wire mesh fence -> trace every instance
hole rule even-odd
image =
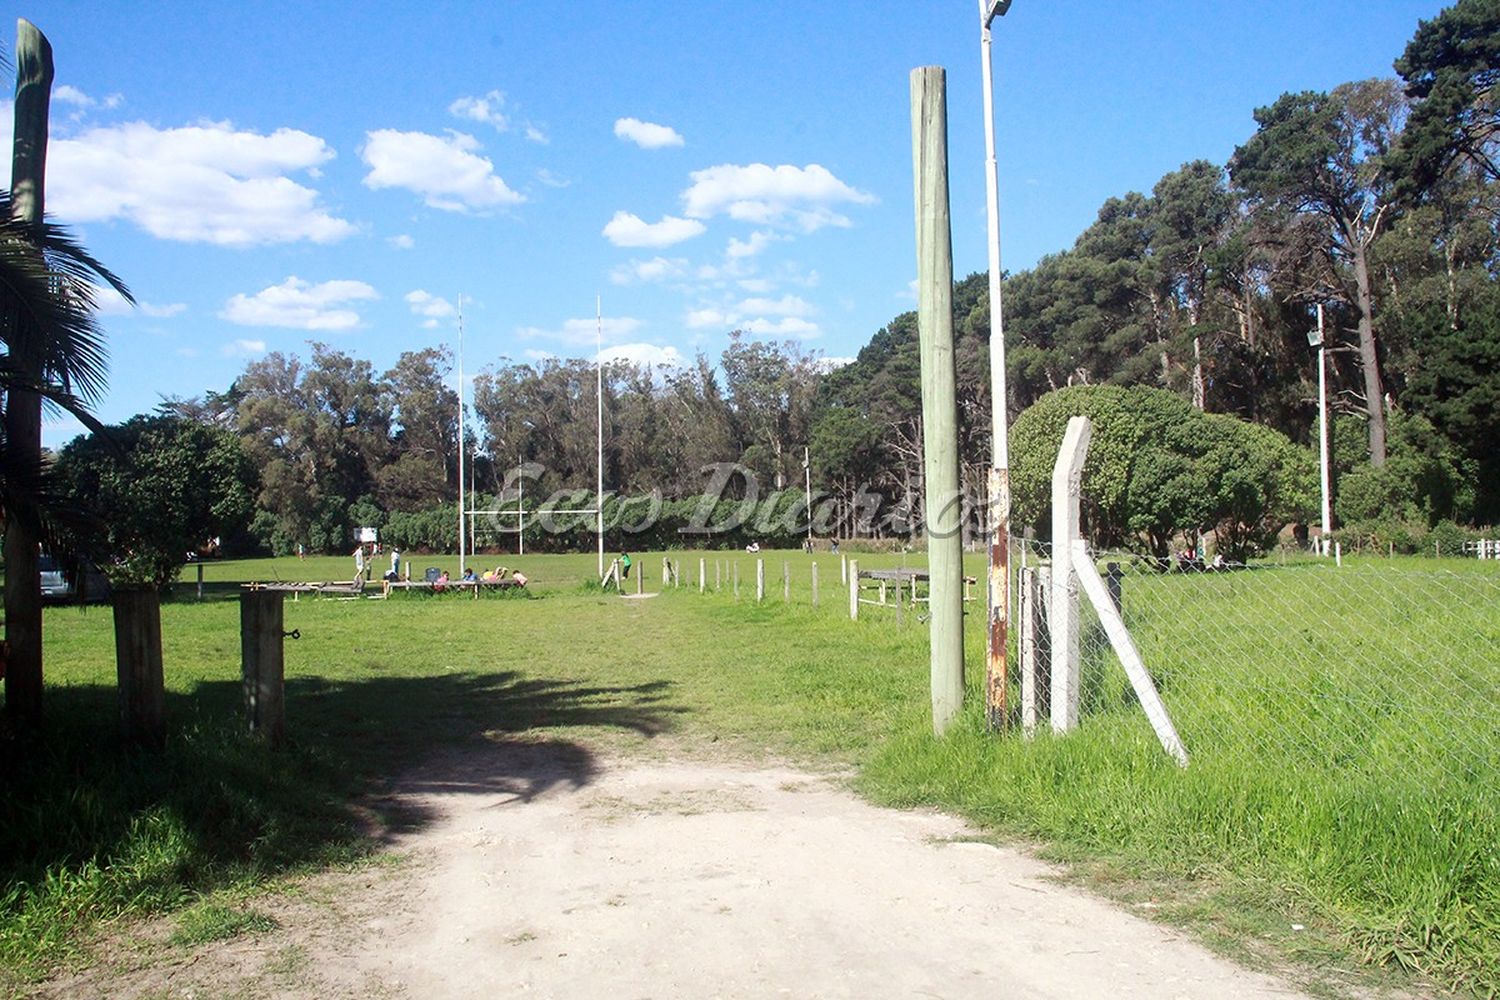
[[[1188,751],[1197,762],[1238,755],[1264,767],[1358,776],[1383,775],[1455,779],[1493,796],[1500,782],[1500,570],[1493,564],[1416,560],[1309,560],[1218,568],[1182,558],[1157,561],[1124,554],[1089,553],[1109,584],[1128,631]],[[1141,715],[1137,699],[1094,607],[1085,598],[1080,609],[1079,723]],[[1045,565],[1051,560],[1045,546],[1033,546],[1025,561]],[[1141,717],[1141,738],[1155,740]]]

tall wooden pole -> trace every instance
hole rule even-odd
[[[963,633],[962,499],[958,466],[956,380],[952,316],[952,261],[948,182],[945,71],[940,67],[920,67],[910,73],[918,266],[919,322],[924,451],[924,487],[930,575],[930,636],[931,686],[934,731],[941,736],[961,708],[964,684]]]
[[[5,685],[7,713],[17,722],[34,723],[41,717],[43,677],[42,646],[42,615],[39,569],[39,540],[33,528],[12,511],[7,514],[3,550],[5,559],[4,595],[6,638],[9,648]],[[54,74],[51,46],[43,34],[27,20],[17,20],[12,194],[14,219],[28,226],[39,227],[43,219],[50,94]],[[4,418],[6,444],[17,467],[30,470],[41,468],[41,398],[33,392],[12,388],[7,397]],[[10,343],[10,363],[22,375],[39,381],[41,376],[41,345],[23,335]]]

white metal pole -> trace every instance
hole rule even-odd
[[[596,462],[597,480],[596,500],[598,571],[602,578],[604,563],[603,463],[603,407],[602,384],[602,298],[596,294],[596,366],[597,442]]]
[[[1005,727],[1008,715],[1007,704],[1008,667],[1006,662],[1010,596],[1009,587],[1010,486],[1008,468],[1008,428],[1006,372],[1001,279],[1001,257],[990,23],[1009,8],[1009,0],[979,0],[981,27],[982,83],[986,150],[987,245],[989,270],[988,283],[990,306],[990,369],[992,424],[992,468],[989,478],[989,525],[990,544],[987,593],[988,603],[986,698],[986,721],[991,731]]]
[[[813,536],[813,513],[811,505],[810,470],[810,448],[804,447],[804,460],[806,511],[808,522],[807,536],[810,550]]]
[[[458,504],[459,577],[463,576],[465,569],[465,463],[464,459],[465,445],[463,341],[462,302],[462,292],[458,297],[457,321],[458,328]]]
[[[521,458],[518,454],[518,474],[517,478],[518,488],[518,555],[524,555],[524,478],[522,474],[522,463]]]
[[[1320,463],[1321,489],[1321,549],[1324,556],[1328,556],[1331,536],[1331,491],[1326,378],[1326,344],[1324,334],[1324,306],[1320,303],[1317,307],[1317,315],[1319,339],[1318,359]]]

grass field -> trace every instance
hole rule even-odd
[[[290,872],[358,861],[372,849],[371,829],[420,818],[370,815],[383,781],[406,762],[445,744],[482,739],[544,739],[563,744],[586,768],[600,750],[713,747],[855,769],[859,786],[879,801],[952,808],[1002,836],[1027,838],[1103,887],[1244,955],[1301,963],[1314,979],[1342,961],[1418,971],[1480,996],[1500,989],[1500,789],[1493,712],[1500,675],[1493,564],[1350,560],[1341,581],[1360,581],[1335,605],[1317,566],[1219,578],[1130,577],[1125,613],[1195,759],[1184,772],[1163,757],[1106,652],[1087,647],[1086,724],[1067,739],[986,736],[976,702],[982,671],[982,603],[969,606],[969,708],[946,740],[930,738],[926,630],[909,613],[899,628],[890,609],[869,609],[851,623],[836,559],[820,553],[821,606],[810,607],[808,555],[766,552],[767,601],[754,603],[754,558],[742,553],[704,553],[712,586],[715,560],[739,562],[740,592],[697,593],[698,553],[677,553],[685,586],[651,601],[624,601],[590,586],[595,556],[480,557],[526,570],[531,599],[408,594],[387,601],[287,600],[286,623],[303,637],[286,643],[289,748],[276,754],[240,735],[237,589],[242,580],[347,580],[353,561],[341,558],[206,564],[206,600],[193,600],[194,569],[162,612],[171,735],[164,753],[130,751],[116,741],[112,622],[107,608],[47,611],[48,734],[38,742],[10,744],[0,785],[0,964],[14,989],[66,961],[102,921],[249,890]],[[1426,583],[1434,568],[1456,580],[1473,573],[1481,601],[1457,602]],[[1434,624],[1463,636],[1470,654],[1458,662],[1428,633]],[[862,566],[921,565],[921,554],[858,554]],[[635,556],[648,590],[660,589],[661,553]],[[456,558],[416,558],[413,576],[430,564],[456,570]],[[791,601],[782,601],[782,562],[791,570]],[[1294,618],[1305,607],[1320,609],[1313,625]]]

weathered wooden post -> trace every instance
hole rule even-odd
[[[642,567],[641,572],[638,573],[636,579],[636,592],[638,596],[643,594],[644,567]]]
[[[722,592],[722,561],[716,558],[715,561],[715,584],[714,588],[716,593]]]
[[[699,590],[700,594],[704,593],[706,589],[706,559],[700,556],[699,565]]]
[[[819,603],[819,585],[818,564],[815,560],[811,565],[811,588],[812,606],[817,607]]]
[[[200,559],[196,564],[196,599],[201,601],[203,599],[204,585],[204,566]]]
[[[942,736],[960,709],[964,690],[963,633],[962,499],[958,466],[956,380],[952,317],[953,275],[949,208],[945,70],[931,66],[914,69],[910,75],[916,223],[924,460],[924,484],[930,582],[929,605],[931,690],[934,732]]]
[[[681,589],[682,583],[680,569],[680,560],[673,560],[673,584],[675,589]]]
[[[6,713],[23,724],[39,722],[42,714],[43,684],[42,610],[39,565],[39,539],[28,518],[7,516],[4,531],[4,612],[8,657],[5,677]],[[15,54],[16,73],[11,194],[13,218],[30,229],[43,224],[50,93],[54,75],[51,44],[32,23],[18,18]],[[35,392],[12,384],[5,399],[4,434],[10,467],[27,475],[41,470],[41,397]],[[9,345],[8,363],[24,382],[41,382],[42,364],[39,346],[13,340]]]
[[[848,581],[848,576],[847,555],[841,554],[840,557],[841,585],[846,585]]]
[[[1052,579],[1049,622],[1051,645],[1051,724],[1055,732],[1069,732],[1078,725],[1079,691],[1079,582],[1074,571],[1072,541],[1080,535],[1081,475],[1091,436],[1091,423],[1087,417],[1073,416],[1069,421],[1052,473]]]
[[[783,571],[782,575],[783,589],[783,598],[784,602],[789,602],[790,598],[790,586],[789,563],[783,560]]]
[[[112,597],[122,734],[127,741],[149,747],[161,747],[165,739],[164,718],[165,704],[159,593],[155,588],[124,586],[113,589]]]
[[[756,602],[760,603],[764,600],[765,592],[765,582],[764,563],[763,559],[757,558],[755,562],[756,570]]]
[[[733,594],[736,600],[739,598],[739,560],[734,560],[732,566],[732,584]]]
[[[285,737],[283,621],[283,592],[253,588],[241,593],[242,680],[249,731],[267,740],[274,746],[282,743]]]
[[[849,613],[851,620],[857,620],[859,613],[859,586],[858,563],[856,559],[847,563],[845,569],[847,579],[849,595]]]

